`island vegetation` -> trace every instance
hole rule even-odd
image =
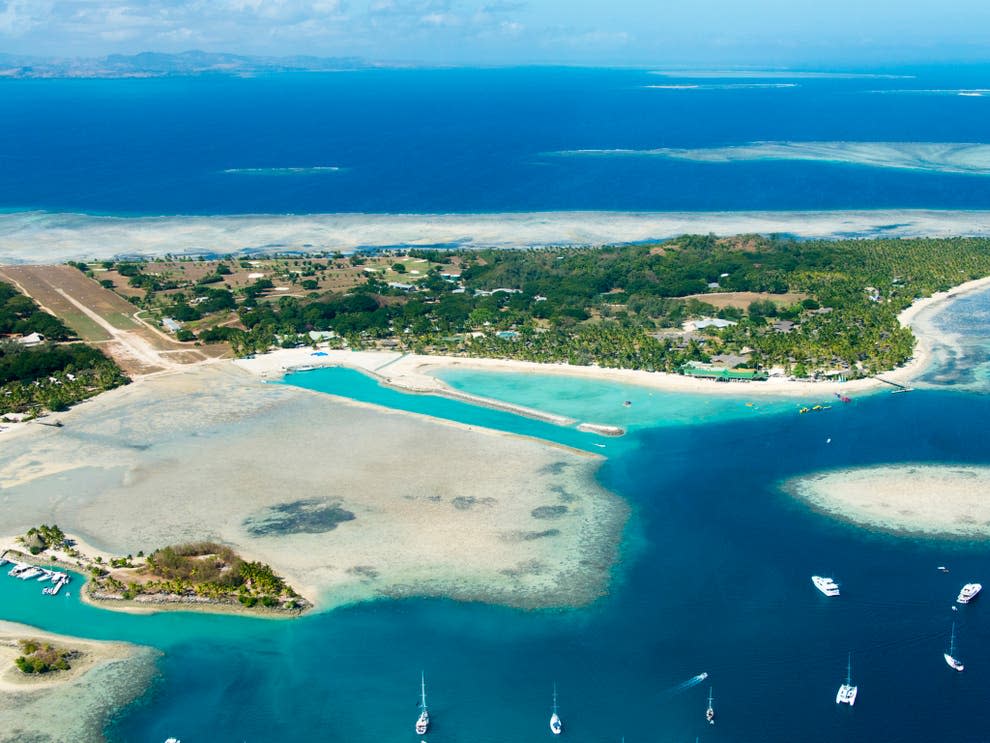
[[[181,604],[225,606],[298,614],[312,606],[266,564],[242,559],[231,547],[213,542],[193,542],[163,547],[150,553],[107,558],[87,555],[56,525],[43,525],[30,529],[18,539],[30,555],[44,560],[46,565],[61,565],[76,568],[88,573],[87,594],[97,601],[130,601],[148,604]],[[20,552],[11,550],[4,554],[17,558]]]
[[[183,323],[184,338],[229,343],[239,355],[320,342],[337,347],[376,348],[675,372],[691,361],[774,370],[801,377],[831,372],[855,379],[904,364],[913,354],[914,336],[897,322],[897,314],[916,299],[990,273],[990,240],[970,238],[802,241],[778,237],[702,235],[646,245],[518,250],[418,250],[330,256],[286,256],[263,259],[181,260],[77,265],[142,308]]]
[[[7,415],[30,419],[51,411],[61,411],[76,403],[129,381],[116,364],[99,350],[75,340],[73,333],[56,317],[42,310],[36,303],[9,284],[0,281],[0,416]]]
[[[19,642],[21,654],[15,660],[16,667],[24,674],[44,674],[56,671],[68,671],[71,667],[70,662],[75,655],[73,651],[55,646],[50,643],[24,639]]]

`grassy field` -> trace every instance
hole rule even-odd
[[[130,302],[107,289],[71,265],[49,266],[9,266],[0,268],[0,278],[10,281],[45,309],[61,319],[83,340],[101,347],[130,375],[139,375],[161,371],[179,364],[190,364],[225,355],[229,349],[223,344],[197,346],[191,343],[180,343],[159,330],[139,321],[132,316],[138,310]]]
[[[753,301],[772,301],[779,307],[788,307],[808,298],[807,294],[794,292],[777,294],[758,292],[711,292],[713,293],[695,294],[684,297],[684,299],[696,299],[719,309],[730,307],[746,310]]]

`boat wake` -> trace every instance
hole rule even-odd
[[[698,685],[708,678],[708,672],[702,672],[681,683],[671,687],[661,694],[664,696],[671,696],[696,686]]]

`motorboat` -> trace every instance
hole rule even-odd
[[[817,589],[825,595],[830,597],[839,596],[840,594],[840,590],[838,586],[831,577],[812,576],[811,580]]]
[[[982,589],[982,585],[978,583],[967,583],[962,588],[956,600],[959,604],[967,604],[980,593]]]

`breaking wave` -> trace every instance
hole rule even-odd
[[[293,175],[310,175],[341,172],[343,168],[336,166],[311,166],[309,167],[279,167],[257,168],[229,168],[222,171],[224,174],[247,175],[280,176]]]
[[[651,71],[650,74],[667,77],[689,79],[695,78],[702,79],[714,78],[719,79],[731,79],[735,78],[754,79],[836,79],[840,80],[849,79],[914,79],[914,75],[843,72],[776,70],[759,70],[731,69],[729,70],[661,70]]]
[[[990,175],[990,145],[977,143],[873,142],[802,142],[782,141],[778,142],[757,142],[734,146],[701,148],[611,149],[588,149],[564,151],[553,154],[574,156],[627,157],[650,157],[711,163],[723,163],[753,161],[812,161],[951,174]]]
[[[500,247],[509,248],[642,242],[675,237],[686,233],[745,234],[787,234],[805,238],[955,236],[990,236],[990,211],[934,210],[865,210],[857,211],[649,212],[548,212],[464,214],[355,214],[110,217],[48,212],[0,212],[0,263],[55,262],[119,256],[144,256],[310,252],[392,247]]]
[[[642,86],[647,89],[664,90],[734,90],[757,89],[782,89],[799,87],[798,83],[728,83],[722,84],[710,83],[700,83],[698,84],[655,84]]]

